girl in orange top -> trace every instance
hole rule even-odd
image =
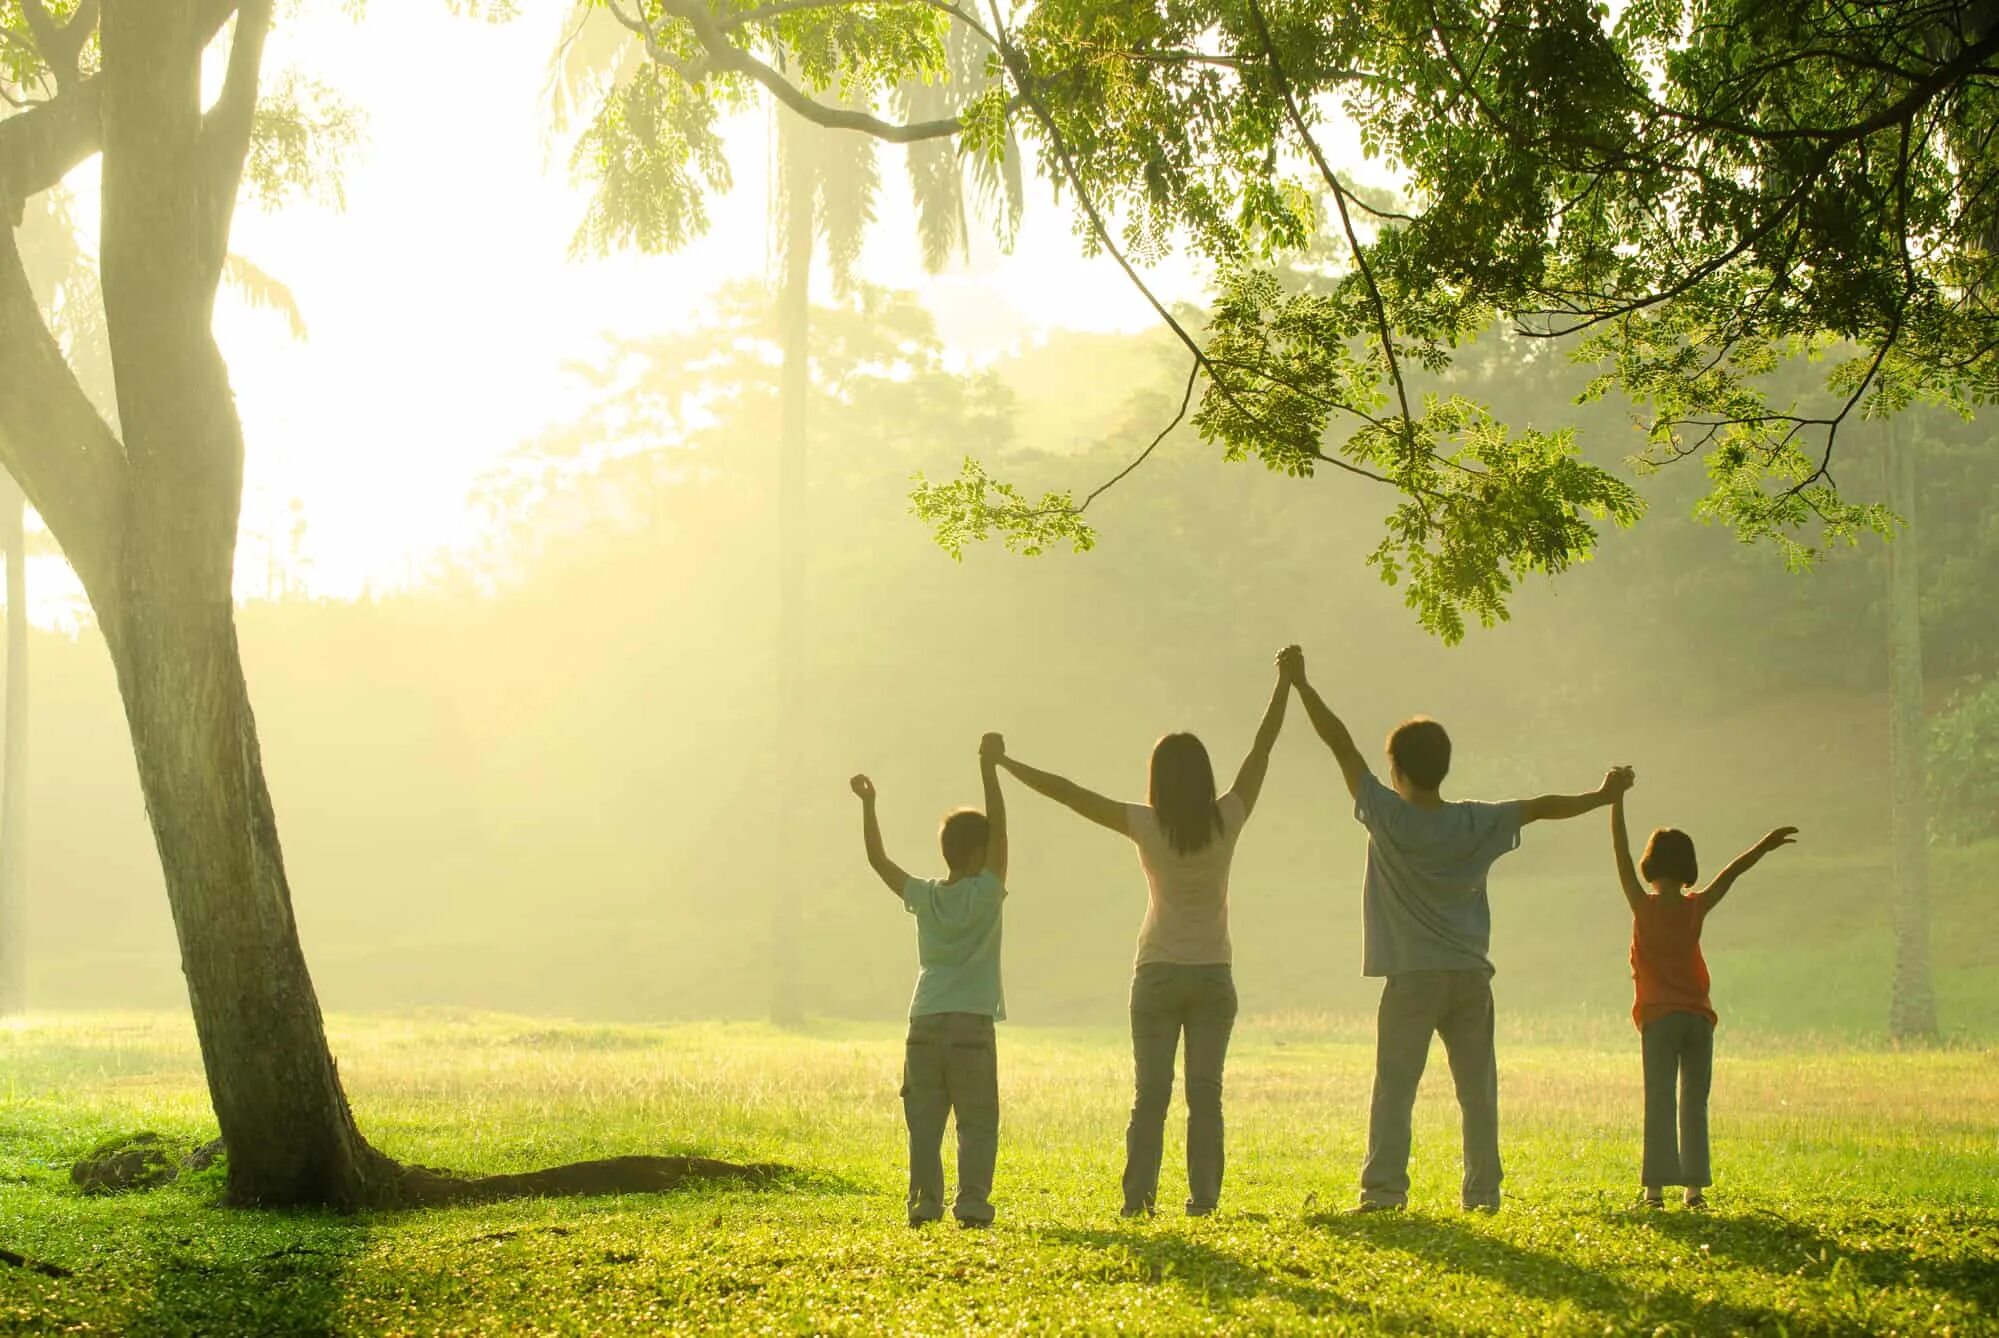
[[[1612,838],[1620,882],[1635,921],[1630,957],[1635,988],[1633,1018],[1641,1033],[1645,1097],[1644,1148],[1641,1176],[1645,1205],[1662,1208],[1665,1185],[1683,1186],[1686,1207],[1705,1207],[1703,1190],[1711,1183],[1707,1115],[1716,1016],[1709,998],[1709,974],[1699,946],[1703,922],[1740,876],[1771,851],[1793,842],[1797,828],[1778,827],[1734,860],[1707,886],[1694,892],[1698,871],[1693,841],[1679,829],[1659,828],[1652,833],[1638,867],[1633,866],[1621,792],[1611,807]]]

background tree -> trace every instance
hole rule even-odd
[[[1937,1036],[1937,1016],[1931,968],[1928,850],[1930,836],[1924,778],[1928,739],[1920,595],[1918,514],[1915,477],[1916,449],[1905,423],[1891,424],[1885,460],[1887,502],[1909,529],[1891,546],[1887,603],[1889,654],[1891,829],[1895,891],[1895,963],[1889,1017],[1890,1034],[1899,1040],[1930,1040]]]
[[[802,801],[798,772],[784,758],[803,728],[812,642],[806,626],[814,548],[809,461],[814,260],[823,247],[836,293],[849,293],[868,229],[876,218],[881,177],[874,139],[828,130],[782,105],[773,108],[776,156],[771,192],[774,262],[781,276],[777,303],[783,335],[778,371],[781,407],[778,441],[776,704],[768,748],[773,811],[794,812]],[[551,109],[560,128],[593,95],[600,100],[598,120],[584,138],[578,162],[597,161],[609,141],[607,122],[655,151],[657,130],[646,84],[634,84],[630,72],[646,60],[644,43],[594,0],[579,0],[551,67]],[[969,175],[1003,237],[1012,235],[1022,200],[1017,152],[959,161],[949,144],[935,141],[910,146],[907,163],[924,262],[937,271],[971,243],[965,191]],[[772,891],[773,1019],[798,1022],[806,1011],[799,990],[801,890],[810,885],[790,847],[778,846],[763,881]],[[991,82],[973,33],[960,27],[947,35],[939,78],[921,72],[897,83],[889,98],[909,116],[953,116],[967,95]],[[648,231],[659,200],[633,193],[601,196],[578,241],[602,248],[615,244],[655,250],[676,240]],[[871,91],[864,86],[840,99],[851,113],[864,109]],[[804,65],[806,56],[782,51],[783,62]]]
[[[26,1007],[26,919],[27,897],[25,847],[27,808],[25,788],[27,769],[27,643],[25,498],[11,477],[0,470],[0,548],[5,554],[6,630],[6,673],[4,695],[4,751],[0,753],[0,1017],[21,1013]]]

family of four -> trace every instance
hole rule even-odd
[[[1184,1049],[1189,1215],[1214,1211],[1224,1172],[1223,1069],[1237,1009],[1228,926],[1229,873],[1235,846],[1257,802],[1292,692],[1334,756],[1368,837],[1364,882],[1363,973],[1385,979],[1378,1012],[1376,1064],[1359,1209],[1401,1209],[1408,1198],[1412,1111],[1433,1035],[1442,1037],[1463,1118],[1463,1207],[1496,1211],[1501,1183],[1487,875],[1493,862],[1519,845],[1522,827],[1610,807],[1617,872],[1635,919],[1631,958],[1645,1079],[1644,1203],[1660,1206],[1665,1185],[1683,1186],[1690,1207],[1710,1182],[1706,1111],[1715,1019],[1699,943],[1703,919],[1741,874],[1795,831],[1775,830],[1700,889],[1692,841],[1677,829],[1657,830],[1634,868],[1622,807],[1635,775],[1616,766],[1594,792],[1495,803],[1444,800],[1440,792],[1451,763],[1451,740],[1439,722],[1418,716],[1388,736],[1389,784],[1377,779],[1348,729],[1308,682],[1302,651],[1293,645],[1278,655],[1276,683],[1252,744],[1227,792],[1219,795],[1208,752],[1193,734],[1167,734],[1152,750],[1148,802],[1123,804],[1007,755],[1000,735],[986,734],[979,751],[986,809],[950,812],[940,830],[945,877],[914,878],[888,858],[879,832],[874,784],[856,775],[868,862],[916,920],[920,972],[911,1003],[902,1092],[909,1142],[908,1218],[912,1226],[942,1219],[945,1200],[941,1150],[947,1119],[955,1118],[959,1147],[955,1218],[966,1227],[988,1226],[1000,1120],[994,1024],[1005,1017],[1000,954],[1009,840],[1000,772],[1134,843],[1149,890],[1129,999],[1136,1088],[1127,1134],[1122,1209],[1130,1217],[1154,1212],[1176,1060]]]

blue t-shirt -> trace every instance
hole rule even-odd
[[[1521,818],[1519,803],[1452,802],[1435,809],[1413,806],[1372,775],[1364,777],[1354,811],[1369,833],[1364,892],[1363,972],[1370,977],[1425,970],[1494,970],[1488,958],[1491,923],[1486,881],[1491,864],[1519,845]]]
[[[1006,891],[997,875],[988,869],[974,876],[950,882],[909,877],[901,894],[905,907],[916,918],[920,971],[908,1014],[912,1017],[955,1012],[981,1014],[1001,1021],[1005,1016],[1001,977],[1001,910]]]

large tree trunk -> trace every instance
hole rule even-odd
[[[239,654],[232,605],[227,598],[188,602],[167,595],[174,582],[143,569],[128,573],[124,618],[110,640],[151,826],[158,846],[213,1106],[227,1147],[230,1198],[243,1203],[362,1206],[381,1162],[355,1129],[324,1035],[321,1013],[301,949]]]
[[[6,661],[4,699],[4,744],[0,744],[0,1016],[17,1014],[26,1008],[26,941],[27,899],[26,878],[28,663],[28,613],[26,601],[24,516],[25,499],[10,477],[0,474],[0,545],[4,545],[6,569]]]
[[[101,264],[107,325],[126,460],[119,547],[109,570],[81,570],[115,667],[176,930],[208,1084],[228,1156],[229,1196],[242,1203],[361,1206],[375,1157],[356,1131],[327,1046],[319,1007],[300,947],[237,644],[232,588],[244,445],[227,371],[209,328],[256,90],[256,67],[269,6],[239,14],[224,93],[204,116],[199,59],[207,35],[192,4],[107,4],[101,23],[105,88]]]
[[[1889,621],[1891,723],[1891,834],[1895,888],[1895,956],[1889,1027],[1894,1039],[1923,1040],[1937,1036],[1937,1021],[1931,970],[1925,782],[1926,739],[1915,483],[1915,445],[1912,426],[1891,420],[1887,428],[1888,502],[1904,523],[1889,550]]]
[[[779,752],[797,747],[801,726],[804,582],[809,541],[806,535],[805,477],[810,378],[810,287],[816,232],[814,177],[808,157],[811,141],[806,127],[788,112],[780,112],[785,236],[783,286],[779,299],[783,359],[780,386],[780,446],[778,466],[778,600],[776,646]],[[802,910],[799,898],[809,881],[787,862],[773,881],[773,975],[772,1020],[791,1025],[804,1017],[800,982]],[[771,768],[779,813],[797,812],[799,768],[780,764]],[[777,859],[790,862],[794,857],[780,846]]]

